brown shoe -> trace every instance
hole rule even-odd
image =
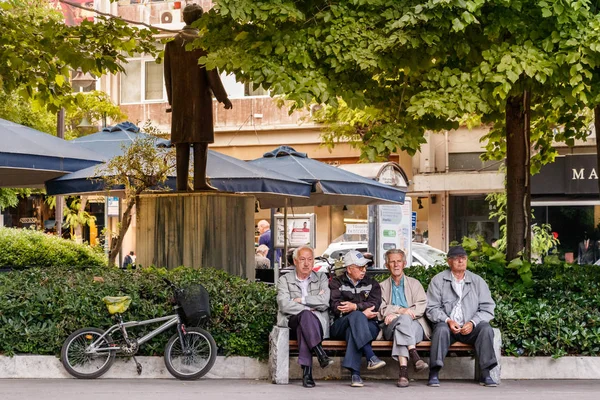
[[[419,372],[424,370],[428,368],[428,364],[421,359],[418,359],[414,364],[414,370],[417,372]]]
[[[409,357],[413,364],[415,371],[418,372],[422,371],[428,368],[428,364],[423,361],[419,356],[417,350],[413,348],[413,349],[409,350]]]
[[[409,386],[408,373],[408,367],[406,366],[400,366],[399,377],[399,378],[397,382],[397,386],[401,388],[404,388]]]

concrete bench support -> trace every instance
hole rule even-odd
[[[280,327],[274,326],[269,337],[269,375],[272,383],[279,384],[289,384],[289,329]]]
[[[289,328],[274,327],[270,334],[269,369],[269,373],[272,383],[279,384],[288,384],[290,372],[290,355]],[[499,365],[490,371],[490,375],[497,383],[501,383],[501,345],[502,347],[501,333],[499,329],[494,328],[494,350]],[[474,378],[478,381],[480,374],[478,360],[475,358],[473,366],[474,370],[470,370],[469,376],[474,372]],[[332,348],[328,348],[327,341],[322,344],[326,350],[336,349],[341,352],[339,341],[329,342]],[[386,350],[391,350],[391,344],[387,345],[383,342],[377,342],[378,346],[374,346],[375,351]],[[450,348],[450,352],[462,352],[473,349],[463,345]],[[452,376],[457,378],[456,372],[464,379],[464,367],[458,371],[453,371]],[[418,347],[424,350],[428,349],[422,346],[428,346],[429,342],[424,342]]]

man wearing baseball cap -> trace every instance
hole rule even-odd
[[[480,384],[489,387],[498,386],[490,376],[490,371],[498,364],[493,347],[494,333],[489,323],[494,317],[495,304],[493,300],[487,283],[479,276],[467,270],[467,254],[463,246],[452,246],[447,253],[449,269],[441,272],[432,279],[427,291],[427,301],[426,316],[433,324],[433,334],[431,339],[429,386],[435,387],[440,386],[438,374],[444,363],[444,359],[451,343],[458,342],[474,345],[479,362],[481,373]]]
[[[345,254],[343,259],[346,272],[340,276],[333,278],[330,283],[331,296],[330,303],[330,309],[334,316],[334,321],[330,331],[332,338],[346,340],[347,346],[342,366],[351,372],[351,387],[364,387],[360,374],[360,369],[362,354],[366,357],[368,364],[367,369],[374,370],[385,366],[385,362],[381,360],[374,354],[371,343],[377,336],[379,332],[377,317],[381,301],[381,290],[378,282],[366,275],[366,267],[369,260],[365,258],[363,254],[355,250],[351,250]]]

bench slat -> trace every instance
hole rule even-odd
[[[346,342],[341,340],[324,340],[322,343],[322,347],[326,350],[346,350]],[[380,340],[378,341],[373,341],[372,346],[374,350],[392,350],[393,341],[384,341]],[[474,349],[472,345],[456,342],[450,346],[449,351],[470,351]],[[422,341],[416,345],[417,350],[429,350],[431,346],[431,341]],[[298,345],[297,340],[290,340],[289,345],[290,349],[297,349]]]

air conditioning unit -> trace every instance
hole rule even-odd
[[[180,23],[182,22],[181,11],[180,9],[171,9],[173,10],[162,11],[160,14],[160,24],[167,24]]]
[[[427,132],[423,135],[427,142],[421,145],[420,149],[419,170],[420,173],[431,173],[435,172],[435,145],[432,141],[432,134],[429,132]]]

